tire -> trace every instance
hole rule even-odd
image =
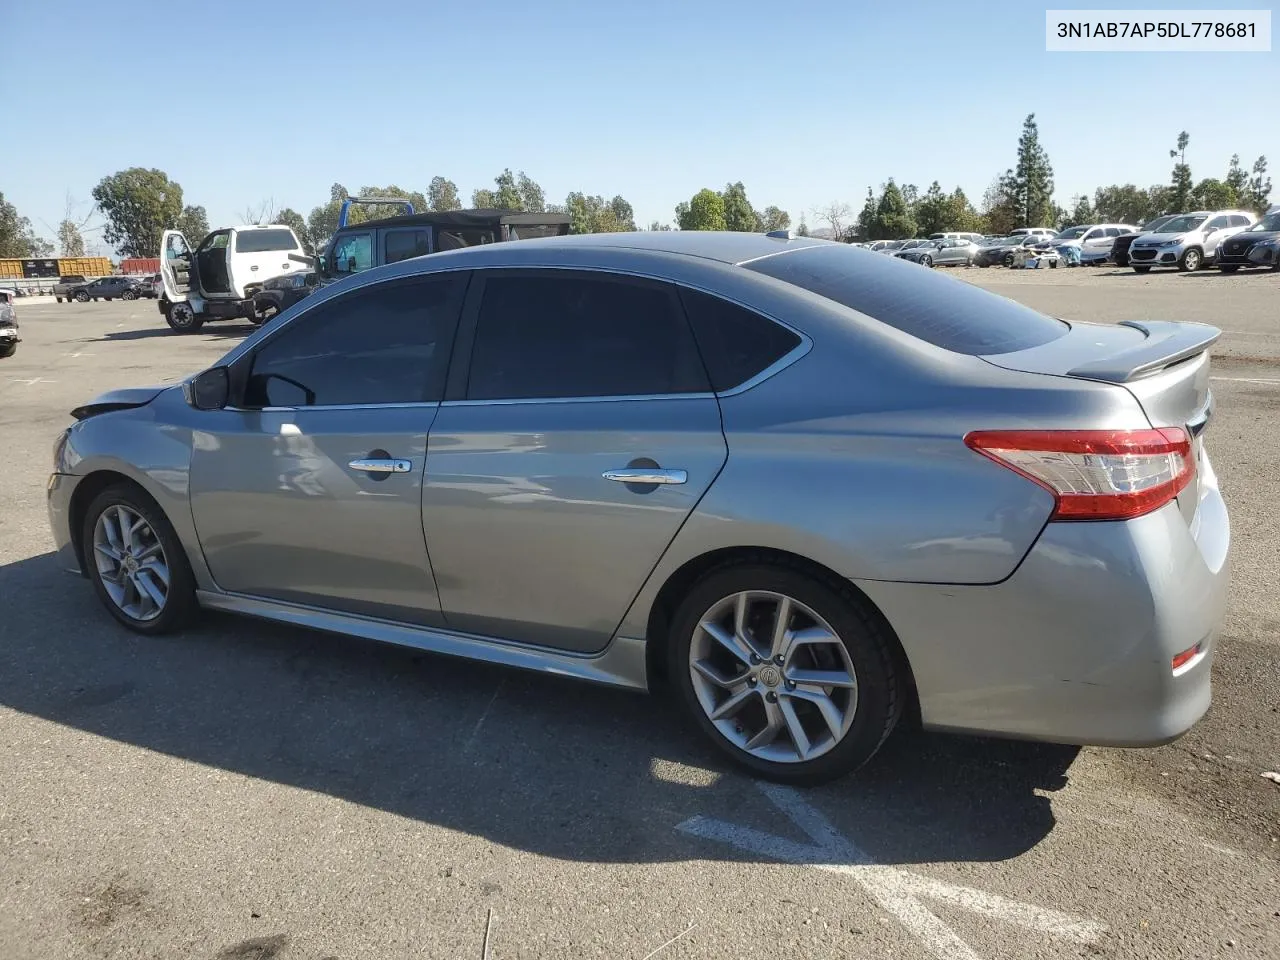
[[[792,784],[817,784],[848,775],[870,760],[893,730],[902,713],[905,696],[891,638],[872,609],[849,585],[828,584],[790,566],[745,560],[732,562],[711,571],[694,585],[675,612],[667,646],[669,674],[684,705],[704,732],[739,765],[764,778]],[[765,594],[788,599],[792,628],[812,625],[830,633],[830,641],[793,647],[781,664],[767,657],[778,602]],[[716,641],[701,625],[712,620],[728,624],[729,643],[746,655],[733,633],[737,596],[749,595],[747,620],[765,640],[757,650],[766,657],[752,664]],[[791,681],[788,674],[824,669],[829,675],[852,677],[853,688]],[[790,720],[796,721],[812,756],[803,760]],[[739,707],[713,721],[711,715],[732,699]],[[782,724],[770,738],[766,716]],[[718,681],[744,677],[731,691]],[[751,747],[751,740],[764,736],[767,740]],[[825,713],[815,703],[820,697]]]
[[[88,302],[90,298],[86,291],[77,291],[74,295],[74,299],[78,302],[83,303]]]
[[[1131,268],[1135,271],[1133,272],[1140,274],[1144,274],[1148,273],[1151,269],[1151,265],[1135,265]]]
[[[129,482],[110,486],[95,497],[87,509],[81,532],[81,547],[85,567],[97,596],[114,618],[129,629],[148,636],[170,633],[190,623],[198,610],[194,577],[181,542],[160,507],[142,490]],[[136,524],[132,535],[121,536],[122,522]],[[157,603],[155,596],[160,595],[164,603]]]
[[[14,343],[6,347],[0,348],[0,359],[6,359],[15,355],[17,348],[17,344]]]
[[[56,302],[60,304],[64,301],[62,297],[56,297]]]
[[[1012,268],[1014,261],[1014,257],[1012,253],[1009,253],[1004,256],[1003,261],[1003,265],[1007,268]]]
[[[126,301],[131,301],[135,300],[139,297],[136,292],[129,290],[131,291],[125,291],[122,295],[122,299]]]
[[[1117,254],[1114,259],[1115,265],[1122,268],[1128,266],[1130,262],[1127,254]]]
[[[933,259],[927,255],[922,256],[920,261],[921,265],[929,268],[933,268],[934,264]]]
[[[105,302],[112,302],[113,298],[109,297],[104,297]],[[95,302],[97,302],[97,298],[95,298]]]
[[[1219,267],[1219,270],[1223,273],[1234,273],[1238,271],[1239,267],[1238,265],[1224,265]]]
[[[203,323],[203,319],[197,316],[188,302],[169,303],[165,314],[167,323],[172,329],[180,333],[193,333],[198,331]]]
[[[1196,272],[1203,264],[1203,254],[1198,248],[1192,247],[1185,251],[1178,262],[1178,269],[1182,272]]]

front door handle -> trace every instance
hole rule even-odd
[[[630,484],[685,484],[688,479],[687,471],[680,469],[668,469],[640,467],[605,471],[602,475],[603,479]]]
[[[348,465],[351,469],[362,472],[381,474],[408,473],[412,470],[412,462],[406,459],[382,458],[365,458],[350,461]]]

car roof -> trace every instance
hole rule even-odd
[[[338,232],[375,227],[384,228],[406,226],[476,227],[503,225],[568,225],[571,221],[568,214],[547,212],[533,213],[501,208],[478,208],[452,211],[432,211],[367,220],[347,224]]]
[[[637,231],[621,233],[597,233],[521,240],[508,244],[490,244],[434,255],[455,257],[469,254],[473,256],[498,256],[509,251],[502,249],[517,245],[523,250],[619,249],[688,256],[730,264],[737,264],[789,250],[837,242],[816,238],[792,237],[771,237],[764,234],[721,231]]]

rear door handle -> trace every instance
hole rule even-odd
[[[350,461],[348,465],[351,469],[362,472],[382,474],[403,473],[409,473],[412,469],[412,461],[404,459],[363,458]]]
[[[606,471],[601,475],[607,480],[631,484],[685,484],[688,479],[687,471],[680,469],[642,468],[628,468]]]

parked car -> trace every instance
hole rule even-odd
[[[104,300],[109,302],[115,299],[128,300],[137,300],[141,294],[139,284],[134,278],[120,275],[98,278],[76,288],[72,295],[72,299],[81,302]]]
[[[71,302],[77,291],[89,282],[83,275],[63,275],[53,287],[53,292],[57,303]]]
[[[159,274],[154,274],[137,278],[138,290],[139,296],[154,299],[158,298],[163,291],[162,281]]]
[[[929,267],[951,265],[960,265],[971,266],[980,248],[973,240],[953,238],[930,242],[910,249],[904,248],[894,254],[895,258],[903,259]]]
[[[271,278],[263,283],[263,289],[254,294],[253,301],[258,321],[264,323],[294,304],[310,295],[319,284],[319,276],[314,270],[303,273],[293,273]]]
[[[1032,228],[1017,228],[1010,231],[1010,236],[1038,236],[1048,240],[1058,235],[1058,231],[1046,227]]]
[[[828,241],[690,231],[578,236],[495,244],[393,264],[325,288],[182,384],[115,391],[79,407],[56,445],[47,499],[59,560],[84,574],[111,617],[140,634],[176,631],[200,606],[642,690],[661,675],[712,741],[756,775],[815,783],[852,771],[873,755],[905,711],[929,728],[1123,746],[1163,743],[1184,733],[1209,708],[1211,667],[1228,585],[1229,520],[1203,438],[1211,416],[1208,349],[1220,332],[1204,324],[1063,322],[949,277]]]
[[[1220,243],[1214,264],[1223,272],[1234,272],[1240,268],[1257,265],[1280,269],[1273,252],[1275,243],[1280,237],[1280,213],[1272,213]],[[1252,259],[1256,248],[1259,255],[1258,260]]]
[[[980,234],[971,232],[945,232],[929,234],[928,240],[935,241],[946,239],[963,239],[972,241],[973,243],[981,245],[985,240],[984,236]]]
[[[0,288],[0,359],[5,359],[13,356],[20,341],[16,308],[14,301],[19,294],[15,288]]]
[[[904,240],[880,240],[872,243],[868,248],[872,252],[887,254],[891,255],[910,241]]]
[[[279,224],[265,225],[243,225],[218,229],[205,236],[194,250],[181,232],[167,229],[162,236],[161,271],[163,294],[157,306],[171,328],[179,332],[195,332],[207,321],[240,318],[256,320],[252,297],[268,277],[305,270],[312,260],[304,255],[302,245],[290,227]]]
[[[1249,254],[1250,262],[1257,266],[1268,266],[1273,270],[1280,270],[1280,238],[1274,238],[1254,244]]]
[[[1050,239],[1045,240],[1037,245],[1037,249],[1062,251],[1067,246],[1075,247],[1079,254],[1080,263],[1103,263],[1110,256],[1115,239],[1120,236],[1137,232],[1137,227],[1125,224],[1094,224],[1077,226],[1065,229]]]
[[[1198,211],[1180,216],[1161,225],[1159,233],[1150,234],[1134,240],[1130,248],[1130,263],[1134,271],[1140,273],[1149,272],[1154,266],[1173,267],[1185,272],[1195,271],[1206,263],[1212,263],[1222,241],[1244,230],[1256,221],[1256,215],[1246,211]]]
[[[974,264],[980,267],[989,267],[998,263],[1008,268],[1013,265],[1016,253],[1019,249],[1042,242],[1039,234],[1021,234],[1002,238],[979,247],[973,258]]]
[[[1132,244],[1138,237],[1147,234],[1158,232],[1162,225],[1174,219],[1178,214],[1158,217],[1139,227],[1137,233],[1122,234],[1114,239],[1111,249],[1110,259],[1116,265],[1122,267],[1130,265],[1129,251]]]

